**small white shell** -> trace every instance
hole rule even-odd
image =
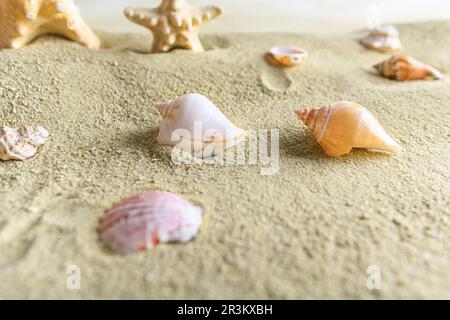
[[[163,118],[157,140],[160,144],[172,146],[180,146],[185,150],[190,150],[196,156],[206,158],[222,153],[226,149],[230,148],[242,142],[246,135],[245,131],[237,127],[229,121],[219,109],[207,98],[199,94],[188,94],[177,99],[156,105],[156,109],[159,111]]]
[[[366,37],[360,40],[361,44],[367,48],[370,49],[382,52],[387,52],[394,51],[402,49],[402,45],[399,38],[399,32],[394,26],[390,25],[382,25],[373,29],[370,34]]]
[[[122,253],[150,250],[159,243],[176,242],[184,243],[190,241],[197,234],[202,223],[202,213],[203,209],[195,206],[181,197],[168,192],[154,191],[150,192],[143,192],[125,199],[113,206],[106,214],[102,220],[99,231],[102,239],[108,247]]]
[[[296,47],[284,46],[275,46],[270,49],[268,54],[268,58],[270,62],[274,62],[278,65],[287,67],[291,67],[296,66],[304,62],[308,56],[308,52],[304,49]]]
[[[10,160],[24,160],[33,157],[36,153],[39,147],[45,143],[49,135],[48,131],[41,127],[34,127],[27,125],[25,125],[17,129],[11,128],[4,126],[0,126],[0,159],[5,161]]]

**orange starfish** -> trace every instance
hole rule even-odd
[[[83,20],[78,9],[73,0],[0,0],[0,48],[19,48],[27,44],[41,35],[46,34],[53,34],[60,35],[82,44],[91,49],[98,49],[100,46],[100,41]]]

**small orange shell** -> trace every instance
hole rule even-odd
[[[393,153],[399,153],[400,147],[384,130],[372,114],[365,107],[353,102],[342,101],[334,104],[317,109],[299,109],[295,111],[296,114],[309,129],[321,146],[329,156],[336,157],[349,153],[352,148],[364,148]]]
[[[374,66],[375,69],[379,71],[380,74],[387,78],[399,81],[417,80],[424,79],[438,79],[442,78],[442,74],[439,71],[432,67],[416,60],[402,53],[396,53],[390,58]]]
[[[154,191],[152,192],[144,192],[125,199],[112,207],[106,214],[102,220],[99,231],[102,239],[106,245],[115,250],[122,253],[149,250],[159,243],[164,242],[188,242],[197,234],[202,222],[202,208],[194,206],[189,202],[182,198],[169,192]]]
[[[276,46],[271,48],[267,55],[267,58],[270,62],[279,66],[288,67],[293,67],[301,64],[305,61],[308,56],[308,52],[301,48],[285,46]]]

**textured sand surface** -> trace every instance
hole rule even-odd
[[[142,54],[151,46],[147,35],[100,34],[107,47],[96,53],[72,43],[55,37],[43,38],[19,51],[0,50],[0,119],[4,125],[39,124],[50,130],[51,139],[35,158],[22,162],[0,162],[0,298],[450,298],[449,125],[450,101],[450,22],[399,26],[403,43],[411,55],[440,69],[445,75],[444,80],[398,83],[382,78],[372,72],[371,66],[389,56],[364,49],[356,42],[361,33],[330,37],[287,34],[208,35],[202,38],[209,51],[199,54],[181,51],[157,55]],[[158,101],[176,97],[189,91],[208,95],[235,124],[244,129],[280,128],[280,171],[274,176],[262,176],[259,171],[265,165],[217,166],[175,166],[170,159],[170,148],[158,145],[156,139],[160,117],[151,106]],[[155,189],[172,191],[205,206],[205,222],[196,239],[186,245],[162,245],[152,252],[123,256],[112,253],[101,244],[96,231],[99,219],[113,203],[136,192]],[[297,106],[320,106],[337,100],[352,100],[366,106],[379,120],[387,131],[403,148],[401,156],[392,156],[360,150],[338,159],[329,159],[291,111]],[[283,71],[270,66],[262,58],[267,49],[276,44],[298,45],[308,49],[311,55],[305,66]],[[81,267],[81,290],[72,290],[66,288],[67,269],[71,264]],[[366,288],[367,267],[378,265],[382,276],[381,291]]]

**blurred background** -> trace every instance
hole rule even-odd
[[[393,23],[435,20],[450,20],[450,0],[317,0],[189,0],[193,5],[210,4],[218,4],[224,6],[225,12],[221,18],[209,23],[202,31],[207,32],[272,32],[319,33],[342,32],[366,28],[378,23]],[[161,0],[77,0],[77,4],[81,7],[84,17],[93,28],[112,31],[139,31],[146,32],[143,28],[128,22],[123,15],[123,9],[130,5],[154,7],[159,4]]]

